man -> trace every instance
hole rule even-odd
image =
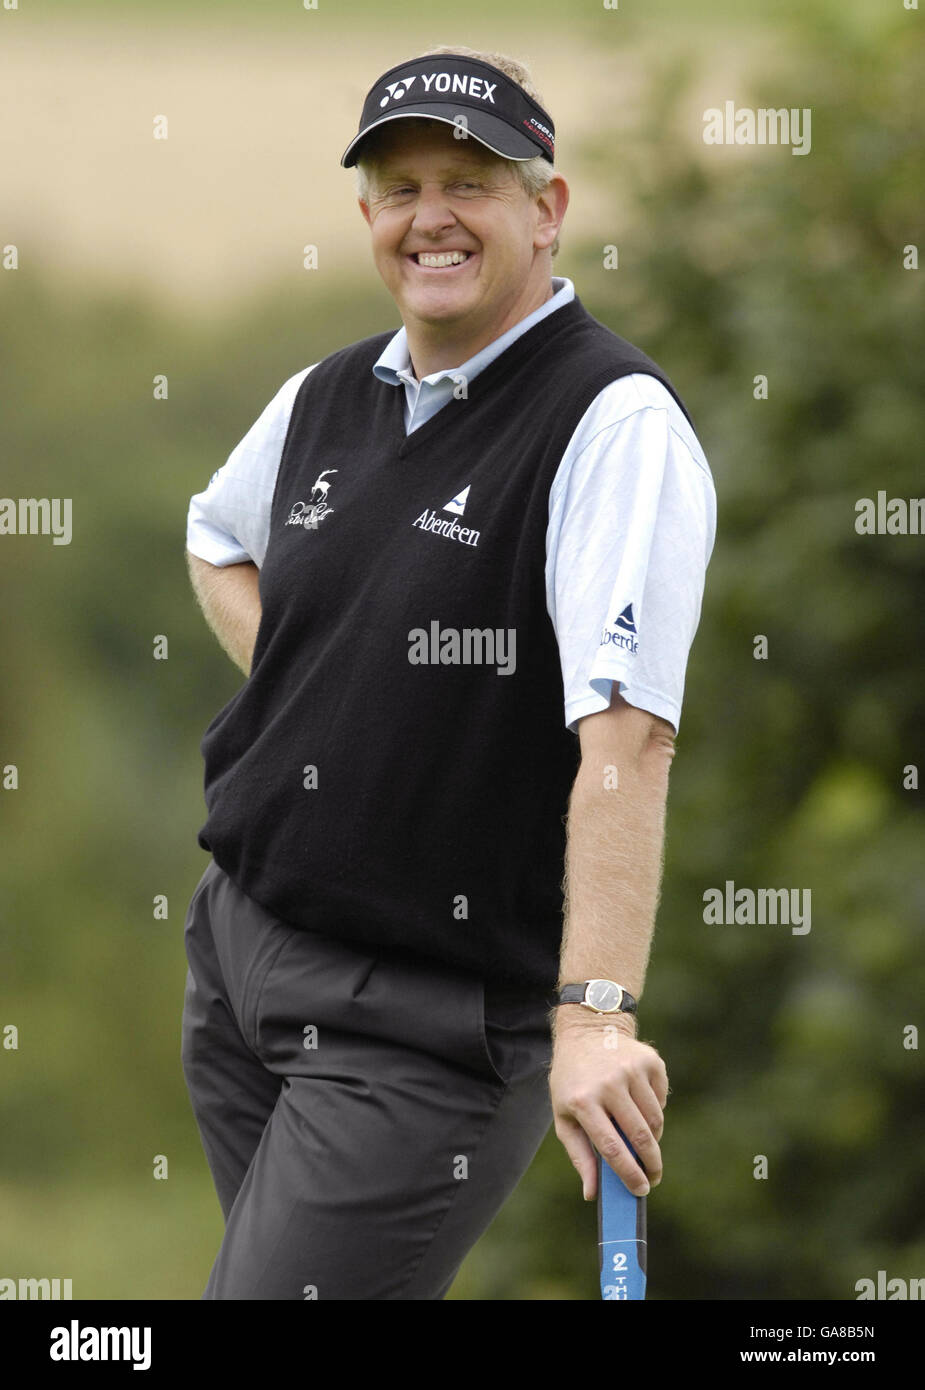
[[[289,379],[190,510],[187,541],[192,580],[209,622],[248,678],[203,736],[207,817],[198,841],[213,854],[187,913],[183,1065],[227,1226],[204,1298],[438,1299],[530,1163],[552,1120],[591,1201],[597,1194],[596,1150],[639,1195],[661,1180],[660,1140],[668,1086],[663,1059],[634,1033],[658,898],[668,771],[716,521],[712,478],[683,406],[658,366],[587,313],[567,279],[550,274],[569,187],[553,166],[555,129],[522,67],[505,56],[443,46],[391,69],[374,83],[342,165],[355,165],[375,263],[404,325],[340,349]]]

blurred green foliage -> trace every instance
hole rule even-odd
[[[564,240],[555,271],[569,275],[589,310],[662,363],[688,403],[716,480],[720,523],[672,773],[664,890],[640,1030],[664,1054],[672,1086],[663,1141],[665,1179],[649,1199],[649,1298],[852,1298],[860,1277],[925,1275],[922,1053],[903,1047],[903,1028],[923,1022],[923,792],[903,789],[903,767],[922,769],[923,538],[855,534],[858,497],[921,495],[922,272],[902,269],[902,247],[921,238],[922,30],[900,10],[873,33],[827,5],[791,21],[738,104],[813,107],[812,155],[692,146],[680,126],[697,67],[668,59],[618,160],[604,133],[579,175],[613,188],[612,218],[592,245]],[[207,861],[194,837],[204,817],[198,739],[242,679],[210,636],[188,588],[183,557],[186,506],[288,375],[345,343],[399,322],[371,267],[363,284],[302,280],[205,326],[168,317],[153,303],[101,296],[34,270],[4,275],[0,343],[4,495],[74,497],[74,540],[68,548],[28,536],[1,544],[3,680],[0,690],[0,764],[17,763],[21,789],[0,796],[0,1023],[19,1026],[20,1050],[0,1052],[0,1274],[73,1277],[76,1298],[198,1298],[222,1225],[186,1094],[179,1057],[185,907]],[[597,1298],[595,1214],[552,1131],[526,1180],[465,1264],[451,1296],[476,1300]],[[703,893],[732,879],[739,886],[811,889],[812,930],[703,924]],[[602,245],[619,245],[620,270],[603,270]],[[170,1157],[170,1181],[151,1179],[155,1154]],[[152,400],[152,378],[167,373],[169,402]],[[168,894],[169,920],[153,920],[153,897]],[[151,659],[156,635],[169,637],[169,661]],[[769,660],[752,658],[755,635],[768,636]],[[768,1156],[769,1180],[752,1177],[756,1154]],[[768,376],[768,400],[753,398],[756,375]]]

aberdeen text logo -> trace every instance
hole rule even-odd
[[[449,539],[473,546],[477,546],[480,535],[480,531],[460,526],[458,522],[440,518],[431,509],[427,509],[412,523],[414,527],[439,534]],[[469,488],[467,487],[459,496],[444,506],[442,510],[454,512],[459,515],[463,513]]]

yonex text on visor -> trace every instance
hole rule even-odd
[[[343,168],[355,165],[360,144],[372,130],[397,119],[415,116],[441,120],[472,136],[497,154],[510,159],[525,160],[541,154],[553,164],[554,158],[555,129],[550,115],[519,86],[495,66],[462,55],[440,54],[411,60],[393,67],[377,79],[366,97],[358,131],[341,158]]]

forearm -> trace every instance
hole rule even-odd
[[[186,551],[187,563],[194,592],[208,624],[229,656],[246,676],[250,674],[254,648],[262,612],[259,594],[259,568],[251,562],[218,567]]]
[[[638,1000],[642,993],[653,934],[662,872],[666,800],[672,749],[670,739],[653,736],[634,749],[621,751],[619,761],[608,755],[583,757],[569,801],[564,885],[565,901],[561,955],[559,984],[607,977],[626,987]],[[635,1021],[631,1014],[595,1015],[575,1004],[553,1010],[554,1028],[577,1022],[611,1023],[635,1037]],[[611,788],[605,784],[605,766],[616,762],[618,785]]]

